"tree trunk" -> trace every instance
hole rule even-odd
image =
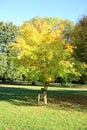
[[[40,103],[40,94],[38,94],[38,106]]]
[[[45,106],[46,104],[47,106],[47,89],[45,88],[41,88],[41,94],[38,94],[38,106],[40,103],[41,98],[43,98]],[[42,95],[42,96],[41,97],[41,95]]]
[[[42,93],[44,101],[44,104],[47,104],[47,88],[45,87],[43,88],[41,88]]]
[[[47,94],[44,94],[43,96],[44,100],[44,104],[47,105]]]

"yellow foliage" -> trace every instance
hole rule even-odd
[[[77,47],[71,45],[68,43],[67,42],[66,48],[68,52],[73,53],[73,49]]]
[[[63,39],[62,32],[64,28],[65,24],[62,23],[62,24],[58,26],[57,26],[54,30],[50,24],[44,21],[44,22],[37,21],[36,25],[35,25],[31,23],[23,23],[21,27],[20,28],[20,37],[19,35],[16,39],[17,43],[12,45],[14,49],[15,50],[20,49],[20,53],[18,53],[18,59],[22,61],[24,64],[29,63],[30,65],[35,64],[40,70],[41,74],[43,74],[45,79],[47,80],[51,80],[55,77],[51,76],[49,76],[47,68],[48,68],[48,64],[49,66],[53,66],[53,65],[51,61],[53,59],[57,61],[56,55],[57,57],[58,53],[58,49],[60,49],[60,44],[63,44],[63,42],[61,42]],[[68,45],[66,47],[69,52],[71,52],[73,51],[72,46]],[[66,65],[70,66],[69,62],[68,64],[67,62]],[[65,63],[60,63],[63,64]]]

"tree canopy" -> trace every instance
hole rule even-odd
[[[4,23],[6,22],[0,22],[0,71],[1,69],[0,74],[0,78],[5,79],[10,79],[8,78],[12,79],[12,76],[14,80],[14,74],[16,78],[15,71],[13,70],[16,70],[16,66],[13,65],[13,61],[11,60],[11,56],[9,54],[10,47],[9,47],[8,43],[15,42],[15,37],[19,34],[19,30],[17,26],[16,25],[12,25],[14,24],[10,22]]]
[[[87,64],[87,16],[85,16],[81,19],[80,19],[78,23],[76,24],[72,34],[73,39],[73,43],[76,47],[75,52],[77,58],[82,62],[86,62]]]
[[[84,72],[81,77],[81,81],[82,83],[86,81],[87,81],[87,16],[83,16],[85,17],[81,18],[75,26],[71,36],[72,36],[72,41],[74,46],[75,44],[76,48],[74,50],[74,55],[75,59],[81,62],[81,63],[85,63],[85,68],[86,68]]]
[[[42,18],[36,18],[28,22],[23,23],[21,27],[20,28],[20,37],[19,35],[16,39],[16,44],[12,43],[12,52],[14,52],[15,51],[17,55],[16,60],[17,60],[19,64],[26,66],[29,69],[27,70],[31,70],[31,75],[33,75],[39,80],[41,80],[45,85],[45,82],[49,82],[50,81],[55,80],[56,77],[60,77],[64,79],[65,83],[69,78],[69,82],[71,82],[71,79],[75,79],[80,76],[80,72],[79,71],[76,67],[76,64],[73,57],[72,56],[74,46],[70,45],[68,37],[65,37],[67,33],[69,36],[69,32],[65,30],[69,30],[71,29],[66,29],[66,27],[69,28],[69,23],[71,26],[70,22],[68,22],[65,20],[64,20],[52,19],[52,23],[51,22],[50,19],[45,18],[41,19]],[[52,24],[56,21],[56,24]],[[48,21],[49,19],[49,23]],[[36,74],[37,76],[35,76]]]

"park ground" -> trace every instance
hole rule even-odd
[[[46,105],[45,106],[43,101],[42,99],[39,106],[37,103],[37,96],[40,92],[41,86],[32,86],[12,85],[0,85],[0,130],[87,130],[87,85],[83,86],[84,85],[80,85],[80,87],[74,88],[69,88],[49,87],[48,90],[48,104]]]

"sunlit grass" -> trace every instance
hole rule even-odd
[[[0,86],[0,130],[87,130],[87,109],[86,111],[87,105],[87,90],[66,89],[56,88],[49,88],[48,91],[48,104],[49,105],[45,106],[42,101],[40,105],[37,105],[37,96],[39,92],[40,94],[40,88],[42,87],[32,86],[6,86],[6,84],[3,88],[3,86]]]

